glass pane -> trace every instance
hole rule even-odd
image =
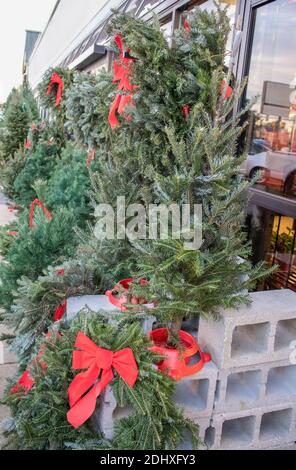
[[[295,242],[295,219],[285,216],[274,215],[271,239],[270,244],[270,248],[265,255],[265,260],[269,266],[277,264],[279,269],[267,280],[267,286],[272,289],[279,288],[292,287],[293,280],[291,276],[292,274],[292,270],[295,269],[295,255],[293,255],[295,248],[294,246]]]
[[[228,10],[228,14],[230,21],[231,31],[228,38],[226,47],[227,53],[225,57],[225,58],[224,62],[227,67],[229,65],[230,55],[231,48],[233,35],[233,27],[235,23],[235,16],[236,10],[237,0],[220,0],[220,4],[224,9],[227,5]],[[205,10],[210,12],[216,8],[215,4],[215,0],[207,0],[206,2],[200,5],[199,6],[200,9]]]
[[[296,2],[292,0],[277,0],[257,8],[255,12],[255,19],[253,41],[250,60],[249,76],[246,96],[248,100],[257,97],[256,105],[254,104],[250,118],[250,130],[248,138],[248,157],[243,169],[246,175],[250,177],[259,172],[260,176],[258,183],[264,189],[273,192],[280,192],[290,197],[296,197],[296,53]]]

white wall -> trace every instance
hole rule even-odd
[[[33,89],[37,86],[47,68],[58,65],[104,18],[109,14],[112,8],[117,8],[122,2],[122,0],[60,0],[56,11],[40,39],[31,57],[29,68],[29,81]]]

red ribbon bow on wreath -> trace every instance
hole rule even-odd
[[[30,206],[29,223],[29,227],[32,228],[34,227],[33,219],[35,208],[36,204],[37,205],[42,208],[43,211],[47,219],[48,220],[52,220],[52,216],[51,214],[41,201],[39,199],[35,199],[31,204]]]
[[[117,90],[119,91],[130,92],[140,87],[139,86],[130,84],[131,67],[131,63],[136,59],[130,57],[126,57],[126,54],[129,54],[130,50],[131,49],[127,49],[125,54],[121,37],[120,35],[115,36],[115,41],[121,52],[120,57],[120,64],[115,60],[113,64],[114,68],[114,74],[113,83],[118,83]],[[125,94],[118,93],[115,97],[113,102],[110,108],[108,120],[110,125],[112,129],[118,125],[120,125],[116,115],[116,110],[120,115],[124,114],[125,109],[128,104],[133,105],[133,93]],[[126,116],[127,121],[130,117]]]
[[[83,333],[79,331],[74,346],[82,350],[74,350],[72,366],[75,369],[87,369],[87,371],[77,374],[68,389],[69,400],[71,409],[67,412],[67,421],[75,428],[81,426],[94,412],[96,405],[96,399],[100,394],[112,380],[114,376],[112,368],[116,370],[119,376],[131,387],[133,387],[138,377],[138,367],[133,352],[129,347],[115,352],[99,347]],[[97,380],[101,373],[101,381]]]
[[[64,84],[62,79],[58,73],[56,72],[54,72],[50,80],[46,94],[46,95],[50,95],[50,94],[52,91],[54,85],[57,84],[57,90],[55,103],[55,107],[58,107],[60,104],[63,91],[64,87]]]

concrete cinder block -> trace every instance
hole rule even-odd
[[[235,410],[239,411],[244,409],[253,408],[260,405],[264,399],[267,374],[265,367],[265,363],[264,365],[244,366],[239,368],[219,369],[216,393],[215,397],[214,410],[215,413],[222,413]]]
[[[230,309],[220,310],[220,321],[207,321],[201,318],[199,324],[198,340],[201,347],[211,353],[213,359],[219,368],[228,368],[287,359],[291,354],[291,344],[296,338],[296,293],[287,289],[281,290],[250,293],[251,305],[242,306],[238,309]]]
[[[89,309],[90,311],[97,312],[103,310],[112,312],[116,311],[119,312],[119,310],[110,303],[108,299],[105,295],[86,295],[82,296],[70,297],[67,300],[67,309],[66,313],[68,321],[71,321],[81,310],[85,309]]]
[[[95,429],[102,433],[106,439],[112,439],[114,435],[114,423],[116,419],[118,419],[129,416],[132,411],[132,407],[119,407],[114,396],[111,386],[108,385],[104,391],[98,399],[97,403],[97,407],[92,417],[92,423]]]
[[[201,441],[201,443],[198,450],[207,450],[207,447],[205,443],[205,438],[206,432],[210,425],[210,417],[207,417],[203,418],[193,419],[193,420],[199,427],[199,437]],[[178,445],[177,450],[192,450],[193,448],[190,437],[187,433],[184,437],[184,438],[183,442]]]
[[[213,409],[214,400],[218,371],[216,366],[212,361],[205,364],[202,370],[193,375],[186,377],[177,383],[175,393],[173,399],[184,411],[185,416],[198,421],[199,418],[211,416]]]
[[[67,300],[67,306],[66,317],[68,321],[71,321],[80,311],[84,309],[88,309],[93,312],[98,312],[102,310],[109,312],[112,316],[112,313],[119,315],[124,315],[124,312],[123,312],[112,304],[110,302],[106,295],[86,295],[84,296],[69,297]],[[152,330],[153,323],[156,321],[156,318],[152,315],[147,316],[141,321],[144,332],[147,333]],[[144,304],[143,308],[147,308]]]
[[[287,445],[296,440],[296,436],[295,419],[296,415],[295,410],[295,403],[286,402],[285,404],[261,407],[237,412],[231,412],[218,414],[214,414],[211,421],[212,432],[207,431],[205,441],[211,450],[221,449],[222,450],[265,449],[276,446]]]
[[[223,369],[219,369],[218,374],[217,387],[215,396],[214,413],[220,413],[237,410],[238,411],[269,405],[281,404],[288,400],[296,403],[296,365],[291,364],[289,360],[285,360],[235,368]]]
[[[269,447],[263,450],[292,450],[296,451],[296,443],[294,442],[292,442],[288,444],[283,444],[278,446],[270,447]]]

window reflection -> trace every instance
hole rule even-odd
[[[255,15],[255,22],[247,91],[247,100],[258,97],[252,109],[250,120],[250,130],[248,138],[248,158],[244,165],[243,169],[246,175],[251,177],[258,172],[260,176],[258,182],[265,190],[283,193],[289,197],[296,197],[296,54],[296,2],[289,0],[278,0],[257,8]]]
[[[220,4],[223,8],[227,7],[227,13],[230,21],[230,25],[231,29],[230,34],[229,34],[226,46],[226,54],[224,62],[226,67],[228,67],[230,59],[230,55],[232,43],[233,35],[233,27],[235,23],[235,19],[237,0],[220,0]],[[200,9],[205,10],[209,12],[213,10],[215,10],[216,7],[215,0],[207,0],[206,2],[200,5],[199,6]]]
[[[272,232],[269,249],[265,255],[265,259],[268,265],[271,266],[276,264],[278,265],[278,269],[271,277],[267,279],[265,287],[270,289],[285,288],[289,288],[296,291],[296,249],[295,236],[296,220],[290,217],[278,215],[273,215],[273,219]]]

